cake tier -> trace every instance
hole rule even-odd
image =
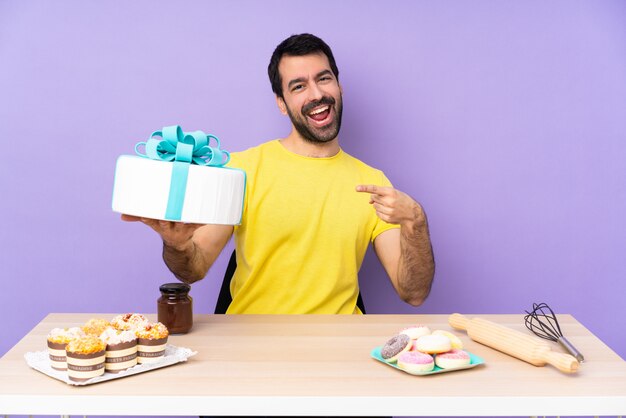
[[[174,164],[130,155],[122,155],[117,159],[112,205],[113,211],[130,215],[163,220],[171,220],[191,223],[236,225],[241,222],[245,184],[245,171],[223,167],[202,166],[191,164],[189,167],[180,219],[167,219],[166,214],[170,192],[170,183]]]

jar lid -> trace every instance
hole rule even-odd
[[[160,286],[159,289],[162,293],[171,294],[182,294],[187,293],[189,292],[191,287],[189,285],[182,283],[167,283]]]

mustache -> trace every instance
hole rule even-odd
[[[305,115],[308,113],[316,107],[323,105],[328,105],[332,106],[336,103],[335,99],[329,96],[325,96],[320,99],[320,100],[313,102],[311,102],[306,105],[302,108],[302,114]]]

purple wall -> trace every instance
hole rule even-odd
[[[546,301],[560,313],[570,313],[626,359],[625,317],[622,305],[626,286],[626,180],[626,3],[620,1],[440,2],[321,1],[312,5],[278,1],[220,2],[198,1],[172,2],[12,1],[0,1],[0,140],[3,158],[0,165],[2,298],[0,305],[0,354],[4,353],[49,312],[154,312],[159,284],[173,280],[161,260],[159,238],[145,226],[121,222],[109,207],[116,156],[131,152],[135,143],[164,125],[179,124],[188,130],[200,129],[219,135],[228,150],[240,150],[289,133],[289,122],[278,113],[265,72],[274,45],[290,34],[308,31],[321,35],[333,48],[341,71],[345,108],[341,141],[346,151],[385,171],[394,184],[423,203],[428,212],[437,263],[437,277],[429,300],[419,309],[403,304],[393,292],[375,257],[368,255],[360,278],[370,313],[521,313],[535,302]],[[222,256],[207,278],[192,288],[197,312],[212,313],[226,258]]]

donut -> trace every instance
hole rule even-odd
[[[470,364],[471,359],[468,353],[462,350],[458,349],[454,349],[448,352],[435,355],[435,364],[439,367],[443,369],[448,369],[461,367]]]
[[[432,335],[443,335],[449,338],[451,342],[451,345],[452,349],[459,349],[459,350],[463,349],[463,345],[460,339],[455,335],[450,332],[443,330],[436,330],[432,332]]]
[[[411,340],[408,335],[404,334],[398,334],[387,341],[381,350],[381,355],[383,359],[387,362],[391,363],[395,363],[399,355],[400,354],[410,349],[412,345]]]
[[[417,374],[434,370],[435,365],[433,357],[427,354],[415,351],[409,351],[400,354],[397,361],[397,364],[400,369],[412,374]]]
[[[404,334],[405,334],[409,336],[412,340],[415,340],[424,335],[427,335],[431,333],[430,329],[427,326],[419,324],[404,329],[399,333]]]
[[[452,350],[451,342],[449,338],[443,335],[426,335],[421,337],[416,340],[415,345],[416,350],[425,353],[432,354],[443,353]]]

